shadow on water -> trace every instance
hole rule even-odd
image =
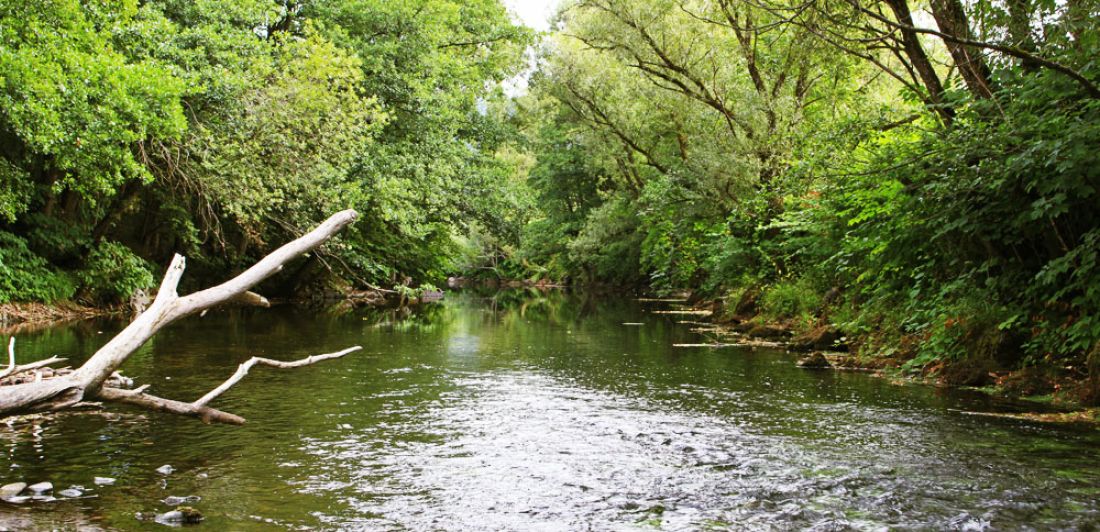
[[[774,529],[993,528],[1088,528],[1100,522],[1100,435],[1094,430],[965,415],[964,411],[1012,408],[987,397],[920,386],[899,386],[862,374],[799,370],[790,355],[775,350],[672,348],[698,339],[689,329],[632,301],[557,292],[504,291],[488,294],[449,295],[444,303],[397,310],[329,314],[286,307],[263,311],[233,310],[188,319],[162,332],[128,362],[125,372],[160,395],[189,401],[218,384],[251,355],[290,359],[360,344],[364,351],[325,364],[287,372],[258,368],[216,404],[251,420],[245,427],[204,426],[193,420],[115,407],[104,414],[74,414],[15,424],[1,433],[3,482],[52,480],[56,491],[76,484],[88,489],[89,498],[0,507],[0,525],[16,528],[75,527],[129,529],[149,527],[134,514],[167,511],[166,497],[192,495],[214,529],[294,528],[559,530],[632,528],[685,529],[740,527]],[[117,322],[94,320],[20,337],[21,357],[87,356],[122,326]],[[118,479],[113,486],[93,486],[94,476]],[[167,476],[154,470],[167,463],[176,469]]]

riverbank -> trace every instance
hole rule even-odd
[[[720,298],[703,299],[686,292],[671,298],[641,298],[642,301],[671,303],[678,308],[655,312],[679,316],[678,322],[690,326],[691,331],[709,337],[705,343],[678,344],[677,347],[720,347],[728,345],[775,347],[802,354],[806,367],[844,371],[861,371],[898,382],[917,382],[931,386],[970,389],[997,396],[1034,402],[1039,407],[1032,413],[998,415],[1048,422],[1079,422],[1100,423],[1100,409],[1076,399],[1082,387],[1094,385],[1085,375],[1075,375],[1048,364],[1013,370],[983,367],[967,360],[950,363],[942,361],[921,365],[912,363],[920,358],[920,339],[909,336],[892,345],[883,344],[883,339],[849,334],[822,318],[812,321],[773,318],[760,311],[750,298],[742,297],[736,302]],[[56,304],[12,303],[0,305],[0,335],[18,335],[56,326],[70,321],[121,314],[127,311],[120,307],[89,307],[70,302]],[[346,310],[414,305],[441,299],[444,293],[438,290],[402,297],[395,291],[378,289],[353,291],[319,299],[297,300],[274,300],[274,304],[296,304]],[[539,289],[552,288],[549,283],[536,283],[525,287]],[[462,283],[467,288],[488,288],[480,283]],[[1049,412],[1052,407],[1060,412]]]
[[[89,306],[70,301],[58,301],[53,303],[31,302],[15,302],[0,304],[0,335],[11,335],[31,332],[63,324],[71,321],[110,316],[120,316],[131,311],[123,305]],[[307,306],[340,307],[351,309],[366,307],[379,308],[388,306],[411,305],[437,300],[443,297],[442,291],[432,291],[420,292],[413,290],[403,299],[397,291],[381,289],[370,289],[366,290],[352,290],[336,293],[324,293],[315,298],[280,299],[276,297],[268,302],[272,304],[299,304]],[[235,304],[250,304],[242,301]]]
[[[115,306],[91,307],[67,301],[50,304],[34,302],[17,302],[0,304],[0,335],[12,335],[51,327],[65,322],[111,315],[123,312],[122,308]]]
[[[680,320],[695,332],[711,337],[712,343],[684,345],[699,346],[746,345],[784,348],[789,352],[802,354],[798,365],[810,369],[829,369],[841,371],[862,371],[899,382],[917,382],[931,386],[977,390],[990,395],[1032,402],[1043,407],[1029,413],[997,414],[998,416],[1059,423],[1100,423],[1100,407],[1089,399],[1096,396],[1097,379],[1083,368],[1061,367],[1046,360],[1023,368],[999,367],[994,357],[982,352],[961,360],[932,359],[922,363],[922,340],[913,334],[890,340],[883,335],[848,333],[829,321],[825,309],[813,320],[779,319],[768,316],[758,308],[759,292],[743,291],[736,301],[720,298],[697,298],[686,292],[681,299],[665,299],[684,303],[684,310],[665,311],[692,316],[692,320]],[[1050,412],[1051,406],[1061,411]]]

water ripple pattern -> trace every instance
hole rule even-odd
[[[56,486],[91,485],[92,476],[116,478],[115,485],[89,488],[93,497],[35,507],[0,506],[0,525],[15,528],[144,529],[136,514],[163,511],[165,498],[190,496],[213,529],[482,530],[1089,530],[1100,525],[1100,437],[1093,428],[1047,426],[963,413],[1020,408],[976,393],[893,384],[867,375],[800,370],[790,354],[770,350],[673,348],[674,343],[698,343],[687,327],[631,302],[548,294],[526,294],[510,298],[461,297],[408,314],[391,311],[332,316],[286,309],[238,311],[189,320],[163,333],[125,370],[166,396],[186,398],[215,384],[250,355],[297,358],[324,349],[362,343],[364,352],[328,364],[293,372],[256,371],[218,403],[251,419],[245,427],[207,427],[188,420],[121,409],[106,416],[69,416],[13,427],[3,434],[5,482],[51,480]],[[119,324],[102,323],[89,330],[74,327],[41,334],[24,343],[44,355],[88,349]],[[165,477],[154,470],[169,463],[176,471]]]

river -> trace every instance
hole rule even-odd
[[[672,347],[702,340],[674,317],[651,313],[664,304],[552,293],[501,292],[492,297],[449,294],[447,300],[405,313],[392,310],[331,314],[291,307],[213,312],[170,326],[128,361],[123,372],[161,396],[192,401],[232,374],[238,364],[254,354],[289,360],[361,344],[363,351],[294,371],[259,367],[213,405],[248,418],[245,427],[205,426],[197,420],[109,405],[104,413],[69,414],[0,427],[0,483],[51,481],[57,490],[81,485],[84,498],[20,504],[0,503],[0,528],[148,529],[161,526],[138,518],[171,510],[163,499],[188,496],[210,530],[329,529],[384,530],[651,530],[1089,529],[1100,527],[1100,431],[1088,427],[1056,426],[971,414],[1020,408],[977,393],[894,382],[860,373],[798,369],[791,354],[769,349]],[[20,362],[58,354],[79,362],[120,329],[122,322],[102,320],[77,323],[19,337]],[[113,477],[114,485],[94,485],[94,477]]]

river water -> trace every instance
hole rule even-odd
[[[13,505],[0,502],[0,528],[148,529],[162,526],[138,518],[171,510],[164,498],[189,496],[211,530],[328,529],[389,530],[596,530],[1097,529],[1100,525],[1100,431],[1084,427],[1053,426],[972,414],[1020,407],[974,393],[900,384],[858,373],[796,369],[793,356],[777,350],[678,348],[672,344],[706,341],[672,317],[650,313],[662,304],[552,293],[501,292],[493,297],[448,294],[448,300],[409,312],[369,311],[338,315],[293,308],[222,311],[188,319],[163,331],[129,361],[123,371],[161,396],[191,401],[226,378],[253,354],[288,360],[362,344],[363,352],[293,371],[259,367],[213,405],[247,417],[244,427],[206,426],[196,420],[114,406],[99,414],[73,414],[0,426],[0,483],[51,481],[57,491],[73,485],[85,487],[85,498]],[[79,362],[121,328],[119,321],[89,321],[19,337],[20,361],[60,354]],[[111,486],[96,486],[94,477],[115,478]],[[165,464],[175,469],[168,476],[155,471]]]

